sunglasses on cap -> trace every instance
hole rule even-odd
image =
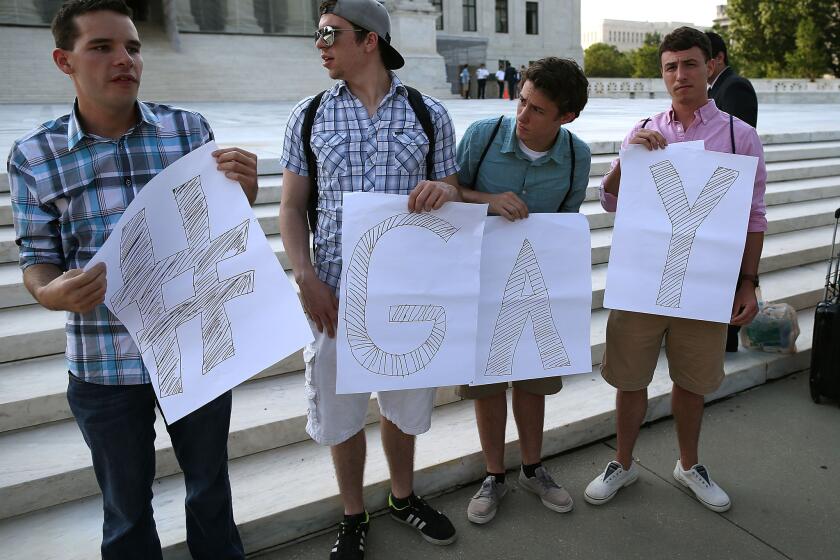
[[[337,33],[345,31],[361,31],[361,29],[355,28],[345,29],[341,29],[330,26],[326,26],[319,29],[314,33],[314,39],[317,43],[319,39],[323,41],[327,47],[333,46]]]

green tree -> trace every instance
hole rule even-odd
[[[800,66],[804,64],[817,64],[816,51],[821,50],[827,54],[824,58],[825,68],[820,74],[831,69],[837,70],[840,40],[840,0],[729,0],[727,10],[730,20],[731,51],[729,56],[738,63],[745,75],[753,77],[782,77],[803,75]],[[812,74],[814,69],[809,67]]]
[[[812,80],[822,76],[827,70],[829,61],[828,52],[824,50],[825,42],[822,31],[818,29],[814,21],[810,18],[805,18],[800,21],[797,27],[795,43],[796,47],[794,51],[787,53],[785,57],[790,75],[794,77],[803,77]]]
[[[627,56],[619,51],[615,46],[604,43],[595,43],[587,48],[584,53],[584,68],[586,76],[593,77],[630,77],[632,72],[632,65]]]
[[[646,34],[643,46],[631,52],[630,55],[633,67],[633,77],[642,78],[656,78],[661,76],[661,62],[659,54],[659,46],[661,42],[661,35],[657,32]]]

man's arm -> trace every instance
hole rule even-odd
[[[758,276],[758,269],[763,246],[764,232],[748,232],[744,250],[738,283],[733,303],[732,316],[730,320],[730,324],[742,326],[750,323],[758,312],[758,308],[755,290],[755,286]]]
[[[288,169],[284,169],[279,220],[281,237],[297,283],[300,289],[302,304],[307,314],[316,325],[320,332],[326,331],[331,338],[335,336],[338,314],[338,301],[331,287],[320,280],[311,261],[309,239],[309,229],[307,219],[307,209],[310,192],[309,177],[298,175]]]

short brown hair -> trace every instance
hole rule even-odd
[[[549,97],[557,106],[561,114],[572,112],[578,117],[588,101],[588,81],[580,67],[574,60],[551,57],[546,57],[531,64],[522,75],[522,82],[531,81],[534,86]]]
[[[710,41],[706,34],[694,28],[684,26],[676,29],[666,35],[659,47],[658,53],[661,63],[661,57],[664,52],[674,52],[687,50],[694,47],[698,47],[703,52],[706,62],[712,58],[712,50]]]
[[[86,13],[98,11],[111,11],[131,18],[133,13],[123,0],[69,0],[62,5],[52,21],[51,28],[57,49],[72,50],[79,35],[78,28],[75,22],[75,18]]]

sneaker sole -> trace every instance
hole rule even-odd
[[[423,539],[432,544],[440,546],[445,546],[453,543],[457,538],[457,533],[448,539],[442,540],[435,539],[427,535],[410,523],[392,514],[391,515],[392,519],[402,524],[412,528],[419,532]]]
[[[673,474],[673,476],[676,481],[684,487],[688,489],[695,498],[703,505],[714,512],[721,513],[725,512],[729,510],[731,506],[731,501],[726,503],[725,505],[718,505],[707,502],[698,496],[689,485],[679,478],[675,471]]]
[[[590,496],[585,490],[584,494],[584,498],[586,502],[592,505],[601,505],[606,503],[613,499],[618,492],[623,488],[625,488],[635,483],[638,479],[638,475],[628,481],[618,488],[611,494],[604,498],[597,498]]]
[[[468,512],[467,517],[469,521],[475,524],[479,524],[480,525],[488,523],[496,516],[497,510],[493,510],[491,513],[485,516],[479,516]]]
[[[561,506],[548,502],[544,499],[540,498],[541,503],[547,508],[553,511],[560,513],[566,513],[571,511],[574,507],[574,502],[572,501],[566,506]],[[520,481],[519,483],[519,487],[535,495],[539,496],[538,492],[525,485]]]

